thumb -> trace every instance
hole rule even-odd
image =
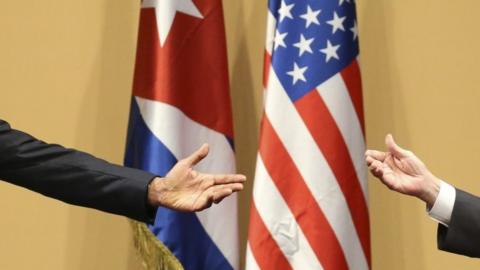
[[[197,150],[188,157],[185,159],[186,163],[190,166],[194,166],[195,165],[205,158],[208,155],[209,151],[209,145],[205,143]]]
[[[392,135],[390,134],[388,134],[385,139],[385,143],[389,152],[393,154],[393,156],[397,157],[398,158],[406,157],[411,155],[411,152],[402,148],[398,145],[396,143],[394,140]]]

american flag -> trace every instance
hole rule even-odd
[[[161,176],[165,175],[177,161],[189,155],[204,143],[210,143],[210,154],[195,168],[199,171],[213,173],[235,173],[235,161],[233,147],[233,130],[228,78],[228,72],[222,4],[221,0],[143,0],[140,21],[132,104],[127,142],[126,165],[143,169]],[[182,213],[159,207],[154,225],[148,227],[154,237],[163,242],[181,263],[185,269],[208,270],[216,269],[223,270],[238,269],[237,197],[232,195],[221,203],[199,213]]]
[[[246,269],[326,269],[331,270],[352,269],[361,270],[370,268],[370,243],[366,168],[363,161],[364,144],[364,122],[360,75],[358,61],[358,32],[354,0],[269,0],[264,80],[265,100],[251,212],[247,250]]]

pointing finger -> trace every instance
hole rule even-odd
[[[214,181],[214,184],[217,185],[233,183],[242,183],[246,181],[246,176],[241,174],[227,174],[223,175],[210,175],[208,176],[213,177]]]

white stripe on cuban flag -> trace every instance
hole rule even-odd
[[[235,162],[233,149],[225,136],[194,121],[177,108],[168,104],[139,97],[135,97],[137,103],[141,114],[146,124],[151,131],[170,151],[179,161],[193,152],[204,143],[208,143],[210,147],[209,155],[200,163],[194,168],[198,170],[213,173],[235,173]],[[196,213],[203,227],[228,261],[234,268],[238,267],[238,260],[237,215],[237,196],[235,194],[225,199],[221,204],[215,204],[210,208],[201,212]],[[227,216],[231,218],[220,218]]]

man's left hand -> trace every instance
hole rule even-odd
[[[245,175],[235,174],[226,174],[222,175],[208,174],[195,171],[193,167],[207,156],[209,151],[209,145],[205,144],[188,157],[178,162],[170,171],[165,178],[155,178],[149,186],[148,197],[149,203],[154,206],[163,206],[175,210],[189,212],[200,211],[210,207],[214,203],[218,203],[235,192],[241,191],[246,180]]]

